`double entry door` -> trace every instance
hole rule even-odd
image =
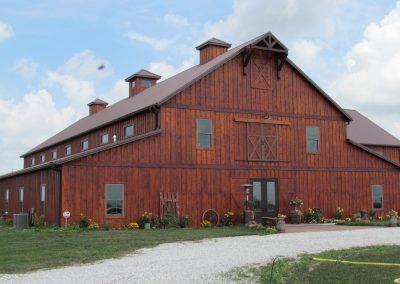
[[[278,207],[278,187],[276,179],[252,179],[251,182],[253,186],[252,189],[252,194],[251,194],[255,216],[256,220],[260,220],[262,216],[263,217],[276,217],[278,213],[279,208]]]

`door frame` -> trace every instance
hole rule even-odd
[[[276,217],[279,212],[279,186],[278,179],[276,178],[251,178],[250,180],[250,184],[253,184],[253,182],[261,182],[261,193],[262,195],[263,188],[263,184],[267,184],[267,182],[274,182],[275,184],[275,197],[276,209],[274,213],[270,213],[267,211],[256,211],[254,210],[255,215],[255,219],[259,221],[261,220],[261,217]],[[253,186],[250,191],[250,200],[253,201]],[[265,188],[265,192],[267,192],[267,188]],[[268,198],[267,201],[268,203]]]

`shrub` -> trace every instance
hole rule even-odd
[[[10,217],[6,217],[4,220],[4,224],[8,226],[14,225],[13,224],[13,219]]]
[[[230,211],[226,212],[223,216],[222,220],[222,224],[225,226],[232,226],[234,221],[234,213]]]
[[[183,216],[179,216],[179,221],[178,221],[180,229],[181,228],[186,228],[190,226],[190,217],[185,215],[181,215]]]
[[[207,228],[208,228],[212,227],[212,223],[210,221],[206,220],[205,220],[203,221],[202,221],[200,225],[202,226],[200,227]]]
[[[107,231],[112,229],[112,225],[109,223],[105,223],[104,226],[104,230],[106,230]]]
[[[342,220],[344,216],[343,213],[344,209],[339,206],[338,206],[335,211],[334,219],[338,220]]]
[[[131,230],[138,229],[139,229],[139,226],[137,222],[130,222],[126,227]]]
[[[82,213],[80,214],[79,227],[84,229],[87,228],[88,228],[90,222],[89,221],[87,217],[87,216]]]
[[[308,223],[322,223],[323,221],[323,215],[322,211],[318,208],[312,208],[314,209],[308,208],[305,218],[305,222]]]
[[[99,230],[100,228],[99,224],[95,222],[91,222],[88,226],[88,228],[87,226],[88,230]]]
[[[44,215],[40,215],[34,214],[33,219],[33,226],[36,228],[43,228],[44,226]]]

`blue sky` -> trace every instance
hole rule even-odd
[[[236,45],[271,30],[289,49],[289,57],[342,106],[360,110],[393,134],[400,135],[400,27],[400,1],[388,0],[339,0],[335,1],[285,0],[158,1],[16,1],[0,0],[0,161],[0,174],[21,168],[23,163],[19,156],[83,116],[87,115],[87,103],[96,98],[100,98],[112,103],[127,96],[127,86],[123,79],[143,68],[161,75],[164,79],[199,62],[195,47],[203,41],[214,36]],[[97,70],[99,65],[104,65],[105,69]]]

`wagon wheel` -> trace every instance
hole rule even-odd
[[[204,222],[206,220],[212,223],[213,226],[216,226],[219,222],[219,217],[218,213],[214,210],[212,209],[208,209],[203,213],[202,220]]]

